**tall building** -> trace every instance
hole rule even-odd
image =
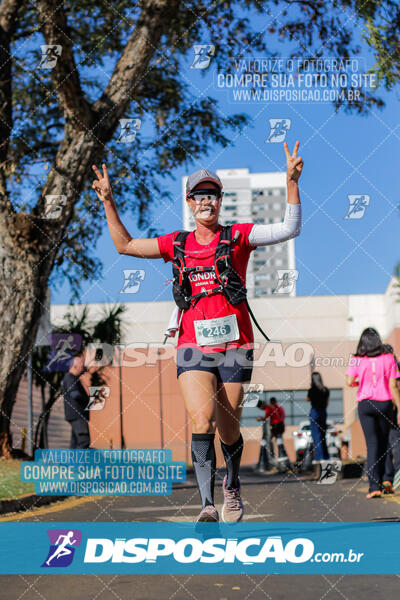
[[[226,225],[241,222],[251,222],[257,224],[277,223],[283,220],[286,206],[286,175],[282,172],[250,173],[248,168],[216,170],[223,184],[224,196],[221,209],[220,220],[221,224]],[[249,298],[268,296],[272,294],[278,283],[278,270],[295,270],[295,239],[283,243],[260,247],[252,252],[248,267],[246,284]],[[196,227],[194,220],[185,200],[186,176],[182,179],[183,201],[183,223],[184,229],[192,230]],[[284,296],[295,296],[296,289],[294,284],[292,291]]]

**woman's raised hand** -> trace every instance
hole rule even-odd
[[[113,200],[112,192],[107,169],[105,163],[103,163],[103,175],[95,165],[91,165],[93,169],[98,178],[93,182],[92,187],[96,192],[98,197],[103,203],[109,201]]]
[[[297,154],[300,143],[299,141],[296,141],[294,149],[293,154],[290,153],[287,142],[284,142],[284,149],[286,157],[287,169],[287,181],[297,182],[302,172],[303,164],[302,157],[297,157]]]

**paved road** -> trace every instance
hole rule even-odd
[[[234,575],[170,575],[144,576],[140,575],[64,576],[25,576],[0,576],[0,599],[13,600],[35,599],[46,600],[215,600],[333,600],[398,599],[400,594],[400,576],[307,575],[260,575],[254,576]],[[247,521],[366,521],[400,520],[400,496],[371,501],[365,500],[366,482],[362,480],[342,480],[331,486],[322,486],[304,477],[271,475],[263,476],[247,473],[242,476]],[[186,486],[175,490],[170,498],[109,497],[86,501],[69,500],[47,509],[40,509],[27,516],[15,515],[14,521],[160,521],[192,521],[199,511],[199,499],[192,480]],[[216,494],[217,504],[223,500],[219,483]]]

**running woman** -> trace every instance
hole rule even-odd
[[[215,273],[209,270],[213,265],[222,228],[219,218],[223,194],[221,181],[216,174],[203,169],[187,177],[186,200],[196,220],[196,229],[188,234],[184,243],[185,267],[197,267],[197,272],[191,271],[189,278],[192,296],[197,296],[181,316],[177,349],[177,374],[180,387],[192,425],[192,458],[202,504],[199,522],[220,520],[214,504],[214,487],[216,464],[214,441],[217,426],[227,471],[223,483],[224,504],[222,510],[222,519],[226,522],[241,521],[244,512],[240,487],[239,470],[244,441],[240,431],[241,406],[244,393],[243,384],[251,381],[253,354],[253,333],[246,301],[233,305],[227,299],[224,293],[212,291],[216,286]],[[301,228],[301,210],[298,182],[303,166],[303,159],[297,156],[299,145],[297,140],[292,155],[285,141],[284,146],[287,169],[287,205],[283,222],[265,225],[243,223],[232,225],[231,266],[240,278],[241,286],[245,286],[247,265],[251,252],[258,246],[276,244],[298,236]],[[97,177],[92,186],[103,203],[111,237],[119,253],[142,258],[163,258],[165,262],[175,260],[175,248],[178,231],[152,239],[133,239],[120,220],[113,197],[106,164],[102,174],[94,164],[93,169]]]

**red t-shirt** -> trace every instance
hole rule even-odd
[[[270,424],[273,425],[283,422],[284,422],[285,418],[285,411],[283,407],[279,405],[275,405],[274,407],[270,406],[267,406],[265,410],[265,418],[266,418],[270,417]]]
[[[245,302],[232,306],[221,292],[213,295],[200,298],[195,306],[183,311],[177,347],[194,347],[199,348],[204,352],[220,352],[228,349],[244,346],[251,349],[254,340],[250,317]],[[239,339],[222,345],[204,346],[197,345],[193,321],[211,319],[230,315],[235,313],[240,334]],[[206,245],[197,243],[193,231],[187,236],[185,246],[185,263],[187,267],[196,266],[212,266],[220,235],[221,226],[211,242]],[[233,267],[240,277],[245,285],[246,281],[246,270],[251,251],[256,248],[249,243],[248,237],[254,223],[240,223],[232,226],[234,236],[236,230],[240,232],[239,240],[233,245],[231,257]],[[218,285],[212,272],[200,273],[190,273],[190,278],[192,286],[192,294],[200,293],[203,288],[208,289]],[[160,252],[165,262],[171,261],[174,256],[173,242],[178,234],[177,231],[157,238]]]

